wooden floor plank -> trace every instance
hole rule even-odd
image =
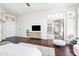
[[[68,45],[67,45],[64,47],[60,48],[53,45],[53,41],[49,39],[47,40],[38,39],[34,38],[29,38],[17,37],[12,37],[5,39],[8,41],[14,42],[12,43],[17,43],[21,42],[33,44],[38,45],[50,47],[55,48],[55,52],[56,56],[74,56],[74,54],[70,51],[72,51]]]

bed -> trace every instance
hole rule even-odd
[[[41,53],[37,48],[33,47],[35,48],[31,47],[25,46],[21,44],[7,43],[9,44],[7,44],[0,46],[0,56],[41,56]]]

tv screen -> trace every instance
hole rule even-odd
[[[41,30],[40,25],[32,25],[32,31],[40,31]]]

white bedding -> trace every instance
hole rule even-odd
[[[0,56],[41,56],[41,53],[37,48],[33,47],[35,48],[32,47],[24,46],[20,44],[17,44],[10,43],[0,46]]]

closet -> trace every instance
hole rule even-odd
[[[16,20],[15,16],[8,14],[0,7],[0,43],[3,39],[4,41],[7,37],[11,37],[15,36],[15,18]]]
[[[4,10],[0,7],[0,41],[2,41],[2,39],[5,39],[5,33],[4,28],[5,30],[5,25],[4,25],[6,22],[6,14]]]
[[[5,32],[6,38],[8,37],[12,37],[15,36],[15,17],[10,16],[6,16],[6,23],[5,27],[6,33]]]

